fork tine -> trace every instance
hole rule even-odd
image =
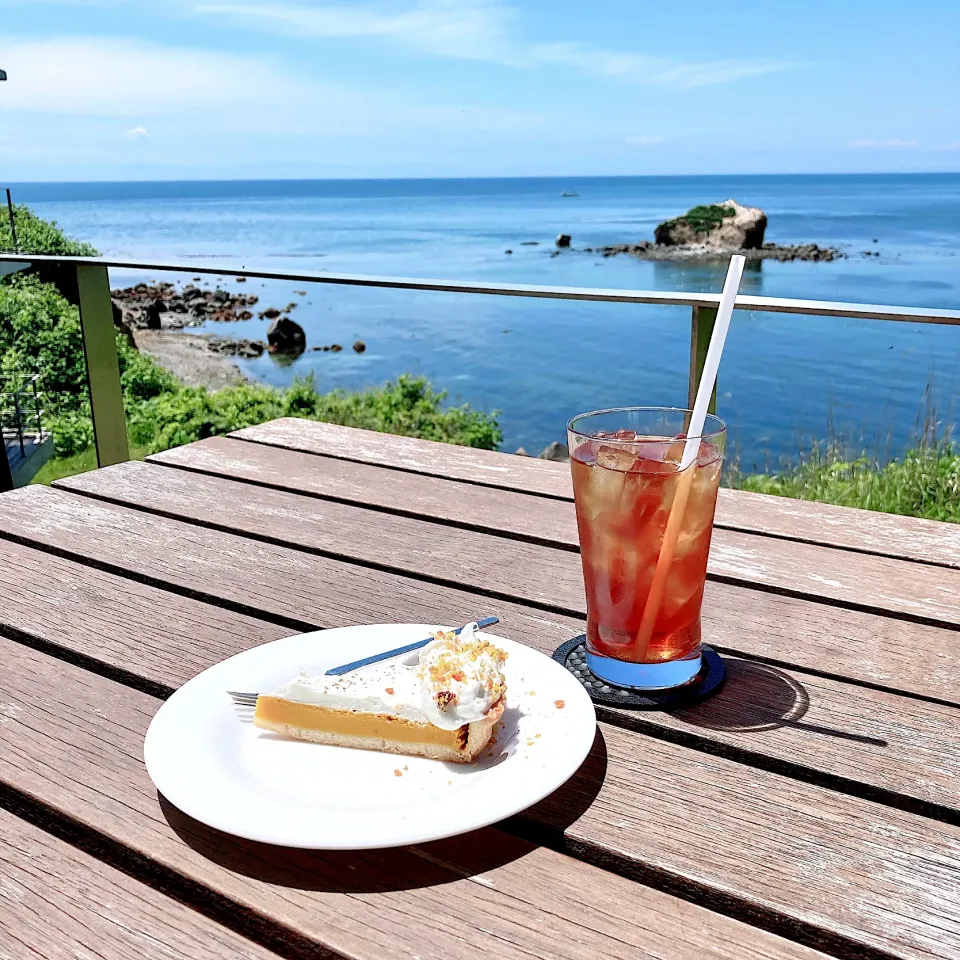
[[[254,693],[231,691],[227,691],[228,695],[232,698],[235,704],[243,706],[255,706],[259,695]]]

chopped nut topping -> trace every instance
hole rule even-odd
[[[385,691],[388,695],[394,695],[395,691],[393,687],[387,687],[386,686]]]
[[[455,704],[457,700],[456,694],[449,691],[443,691],[436,694],[435,699],[439,709],[443,710],[447,709],[450,705]]]
[[[393,774],[397,777],[401,777],[403,772],[399,769],[395,769]]]
[[[554,704],[557,709],[563,709],[565,706],[565,701],[560,699],[554,701]]]

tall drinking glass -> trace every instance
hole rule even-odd
[[[640,690],[665,690],[694,680],[701,669],[701,606],[727,427],[718,417],[707,415],[696,461],[681,473],[679,467],[691,411],[675,408],[627,407],[586,413],[573,418],[567,426],[587,607],[587,664],[595,676],[609,683]],[[665,549],[666,581],[660,596],[651,589],[670,514],[679,488],[690,483],[672,555]],[[646,619],[653,627],[641,629],[648,603],[653,605]]]

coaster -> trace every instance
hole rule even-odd
[[[586,660],[586,636],[582,634],[561,645],[553,654],[553,658],[577,678],[587,691],[594,703],[628,709],[659,710],[675,709],[693,705],[716,693],[724,683],[726,672],[724,661],[710,646],[702,645],[703,666],[697,677],[689,683],[677,688],[661,692],[641,692],[617,687],[595,677],[588,668]]]

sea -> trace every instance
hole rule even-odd
[[[626,256],[604,258],[584,248],[651,239],[655,225],[698,204],[733,200],[763,208],[768,217],[767,241],[839,247],[848,258],[827,263],[765,261],[747,268],[741,291],[756,295],[933,308],[960,309],[960,174],[850,175],[53,183],[12,184],[13,197],[110,256],[287,270],[647,290],[720,291],[723,264],[645,262]],[[223,285],[258,293],[261,307],[297,302],[293,317],[306,329],[308,351],[294,360],[267,355],[238,363],[253,378],[280,386],[311,373],[321,389],[359,389],[408,373],[424,375],[454,403],[497,412],[507,450],[537,451],[563,436],[567,418],[585,410],[622,405],[685,405],[688,393],[690,310],[684,307],[554,301],[265,281],[237,285],[231,277]],[[732,453],[743,469],[777,469],[829,437],[881,457],[899,455],[931,421],[941,433],[956,427],[960,389],[960,327],[737,311],[733,320],[718,380],[718,413],[729,426]],[[220,335],[264,338],[267,320],[209,325]],[[112,284],[193,277],[112,270]],[[554,256],[559,233],[572,235],[571,247]],[[308,348],[334,342],[346,348],[337,354]],[[362,354],[350,348],[358,339],[367,346]]]

